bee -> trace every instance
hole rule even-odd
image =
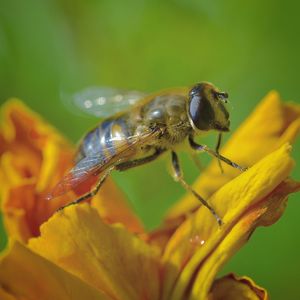
[[[92,190],[62,208],[83,201],[96,195],[105,180],[113,170],[124,171],[153,161],[166,152],[171,152],[172,171],[174,179],[190,192],[213,214],[220,226],[223,222],[212,206],[184,180],[176,150],[177,146],[187,140],[191,148],[195,151],[205,152],[221,161],[241,171],[246,169],[219,154],[219,149],[221,142],[222,133],[229,131],[230,123],[229,114],[225,107],[228,97],[228,93],[219,91],[212,83],[202,82],[190,87],[169,89],[148,95],[135,91],[129,91],[107,88],[91,88],[74,95],[74,103],[87,113],[100,117],[106,117],[93,129],[84,136],[79,145],[75,159],[75,165],[62,179],[48,196],[49,199],[59,196],[96,176],[97,182]],[[216,131],[218,135],[218,142],[215,151],[204,145],[199,145],[194,141],[194,137],[210,131]]]

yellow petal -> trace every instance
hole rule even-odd
[[[6,256],[3,257],[0,262],[0,286],[5,290],[0,291],[1,300],[11,300],[15,299],[22,300],[79,300],[85,299],[94,300],[113,300],[102,292],[85,283],[79,279],[38,255],[34,253],[18,242],[14,242]]]
[[[261,102],[254,111],[234,133],[221,152],[224,156],[241,165],[249,167],[285,143],[294,141],[300,129],[300,106],[296,104],[290,104],[282,103],[279,94],[273,90]],[[199,177],[194,184],[194,188],[206,199],[222,186],[240,173],[237,170],[223,163],[224,174],[221,173],[217,162],[215,159],[210,165]],[[189,193],[173,207],[168,213],[167,220],[173,219],[181,216],[185,214],[199,206],[197,199]]]
[[[201,300],[205,298],[216,273],[220,267],[247,239],[251,231],[255,228],[257,219],[269,209],[272,213],[271,224],[282,212],[281,205],[287,194],[298,189],[300,184],[294,184],[290,181],[286,184],[282,183],[288,176],[294,164],[289,155],[290,151],[290,145],[285,145],[266,157],[247,171],[231,181],[216,192],[209,201],[217,211],[224,221],[222,227],[218,228],[217,222],[205,207],[201,207],[184,222],[176,231],[170,239],[166,247],[163,259],[165,266],[164,300],[172,295],[171,299],[181,299],[187,287],[195,276],[196,271],[201,264],[200,272],[202,276],[198,275],[193,291],[193,295],[197,295]],[[222,241],[226,241],[223,248],[219,245]],[[285,188],[279,189],[280,182]],[[251,214],[254,206],[256,210]]]
[[[208,299],[211,300],[268,300],[269,298],[266,290],[256,285],[250,278],[246,277],[238,277],[233,274],[228,275],[223,277],[215,281],[213,285],[210,293]]]
[[[29,247],[36,252],[70,272],[76,275],[83,280],[108,294],[115,299],[129,300],[146,299],[157,299],[159,292],[159,275],[158,256],[157,252],[144,242],[129,232],[120,225],[106,225],[99,217],[99,215],[94,208],[85,204],[78,206],[71,206],[56,214],[47,222],[41,226],[41,237],[29,240]]]
[[[229,232],[215,249],[205,260],[201,268],[197,273],[193,280],[194,284],[189,299],[192,300],[199,298],[206,297],[211,287],[212,282],[220,268],[246,243],[257,226],[268,226],[276,222],[283,212],[286,204],[287,196],[292,191],[293,193],[295,186],[298,191],[300,186],[299,182],[298,184],[287,182],[283,182],[265,199],[253,207],[243,215],[241,219],[237,221]],[[189,263],[186,268],[187,272],[191,272],[199,259],[196,254]]]

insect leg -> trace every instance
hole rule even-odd
[[[193,194],[201,203],[203,205],[209,210],[216,219],[220,227],[223,223],[221,219],[213,208],[208,204],[206,200],[201,197],[189,184],[185,182],[180,166],[179,161],[177,154],[173,151],[172,152],[172,160],[173,174],[173,178],[182,185],[185,189]]]
[[[219,156],[219,150],[221,145],[222,139],[222,133],[219,133],[218,136],[217,144],[215,150],[215,151]],[[224,173],[224,172],[221,162],[220,158],[218,158],[218,164],[222,174]]]
[[[208,147],[209,146],[204,145],[200,145],[194,142],[192,137],[190,135],[189,140],[190,146],[195,150],[200,151],[204,151],[208,153],[208,154],[217,158],[229,165],[241,171],[245,171],[248,169],[245,167],[243,167],[233,162],[227,158],[221,155]]]
[[[138,159],[132,160],[125,162],[119,163],[121,164],[116,165],[116,170],[122,171],[139,166],[145,164],[154,160],[160,155],[167,150],[158,148],[152,155],[148,156]]]
[[[203,171],[204,167],[203,167],[202,163],[199,158],[195,152],[194,152],[190,154],[191,157],[197,167],[200,171]]]
[[[115,167],[116,166],[113,166],[108,169],[107,169],[103,175],[99,180],[94,188],[89,192],[83,195],[77,199],[59,208],[57,211],[63,210],[65,208],[71,205],[77,204],[92,197],[96,195],[103,184],[108,176],[109,176],[111,172]]]

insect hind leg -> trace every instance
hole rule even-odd
[[[174,171],[172,175],[175,181],[179,182],[187,191],[192,193],[201,203],[203,205],[208,209],[215,218],[216,219],[219,226],[223,224],[222,220],[213,208],[209,205],[207,201],[200,196],[183,178],[183,175],[180,167],[179,160],[177,155],[173,150],[172,153],[172,163],[173,171]]]
[[[83,195],[77,199],[59,208],[57,211],[60,211],[69,206],[73,205],[78,204],[83,201],[88,199],[91,198],[96,195],[107,178],[115,167],[116,166],[113,166],[111,167],[105,171],[105,172],[99,180],[94,188],[89,192]]]

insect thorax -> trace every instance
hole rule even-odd
[[[162,95],[153,99],[153,100],[143,107],[142,112],[142,117],[143,123],[147,126],[152,128],[156,126],[162,129],[163,133],[160,138],[157,142],[158,146],[165,148],[171,148],[174,144],[181,143],[185,139],[192,129],[190,125],[186,111],[186,97],[179,95]]]

